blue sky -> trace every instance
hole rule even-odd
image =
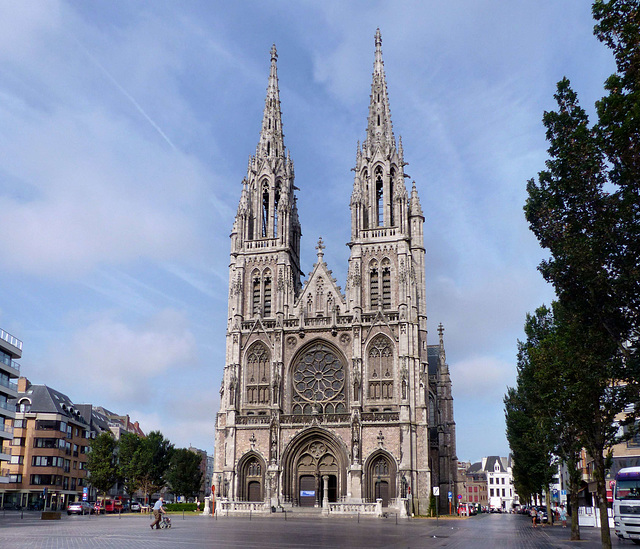
[[[304,272],[312,267],[319,235],[326,242],[325,258],[341,286],[345,286],[350,220],[349,208],[356,143],[365,136],[376,28],[380,26],[394,132],[402,136],[408,173],[418,186],[424,211],[430,343],[437,342],[437,325],[442,321],[453,384],[460,460],[507,453],[502,398],[508,384],[514,385],[516,346],[527,313],[554,296],[535,268],[545,255],[528,229],[522,212],[526,181],[543,168],[547,149],[541,118],[544,110],[554,108],[555,83],[567,75],[590,114],[614,65],[610,52],[593,37],[589,2],[568,0],[508,2],[495,0],[421,1],[247,1],[0,1],[0,326],[25,342],[21,372],[34,383],[45,383],[67,394],[74,402],[99,404],[139,420],[144,431],[159,429],[178,446],[194,445],[211,452],[223,365],[227,308],[229,237],[249,156],[257,145],[268,75],[270,46],[276,43],[285,140],[296,167]]]

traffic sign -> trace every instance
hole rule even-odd
[[[448,494],[448,499],[451,500],[453,495],[451,491],[449,491]]]
[[[462,495],[460,493],[457,497],[459,500],[462,499]]]
[[[439,496],[439,491],[440,493],[439,487],[433,487],[432,489],[434,497],[435,496]]]

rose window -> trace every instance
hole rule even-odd
[[[317,344],[301,355],[294,364],[292,376],[294,393],[293,398],[293,414],[310,414],[315,410],[319,413],[346,413],[346,408],[344,403],[345,397],[345,366],[330,348],[322,344]]]

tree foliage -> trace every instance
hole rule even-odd
[[[606,96],[596,103],[598,122],[592,126],[567,78],[559,82],[555,96],[559,109],[544,114],[543,121],[547,131],[549,159],[537,179],[528,181],[525,213],[534,234],[552,256],[538,267],[545,279],[554,285],[558,298],[553,338],[547,340],[540,350],[545,360],[555,362],[569,378],[560,380],[561,390],[541,395],[553,404],[560,396],[566,403],[564,412],[558,416],[555,436],[567,440],[576,435],[593,459],[601,513],[603,546],[611,547],[607,518],[605,478],[608,454],[613,444],[620,441],[616,416],[627,412],[627,422],[633,423],[635,413],[630,406],[639,400],[640,367],[638,350],[640,311],[640,7],[637,0],[597,0],[593,5],[596,37],[613,50],[618,71],[605,82]]]
[[[142,441],[139,449],[140,487],[146,495],[151,494],[160,490],[166,485],[166,473],[169,467],[171,457],[173,450],[173,446],[168,439],[164,438],[161,432],[157,431],[152,431]]]
[[[137,491],[140,486],[143,473],[141,458],[142,438],[134,433],[123,432],[121,435],[119,442],[118,462],[119,470],[119,476],[122,482],[124,491],[131,496]]]
[[[117,458],[117,449],[118,443],[110,432],[104,432],[99,435],[91,442],[87,462],[87,467],[90,476],[89,480],[96,489],[104,494],[118,481]]]
[[[195,496],[200,492],[202,481],[202,472],[200,468],[202,459],[201,456],[187,449],[181,448],[173,451],[166,477],[172,492],[177,496],[183,496],[187,498]]]

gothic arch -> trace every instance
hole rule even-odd
[[[366,399],[368,403],[383,405],[394,401],[395,393],[395,348],[391,339],[384,334],[378,332],[370,341],[367,345],[366,360]]]
[[[270,391],[271,365],[270,353],[266,344],[261,341],[256,341],[246,350],[244,364],[244,385],[243,396],[245,405],[252,406],[264,406],[269,404],[270,400]]]
[[[369,455],[365,462],[363,471],[364,475],[364,496],[367,501],[373,502],[379,498],[383,500],[383,506],[387,507],[390,500],[396,498],[397,490],[397,466],[396,461],[392,455],[387,451],[381,448],[376,450]]]
[[[319,414],[343,414],[348,412],[348,363],[346,358],[340,350],[325,340],[319,338],[311,341],[300,349],[294,356],[290,364],[289,373],[289,382],[291,389],[291,413],[297,415],[310,415],[315,408]]]
[[[237,468],[238,474],[238,482],[237,489],[238,499],[242,501],[264,501],[265,497],[265,480],[266,464],[264,459],[255,450],[251,450],[240,458]]]
[[[324,492],[323,476],[328,476],[328,501],[336,501],[347,494],[347,469],[349,465],[348,451],[343,442],[330,432],[319,427],[311,427],[295,436],[289,443],[283,452],[282,458],[283,474],[283,495],[295,504],[304,505],[321,505]]]

